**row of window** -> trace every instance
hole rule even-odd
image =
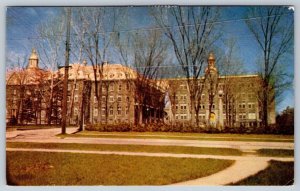
[[[114,115],[114,110],[113,106],[110,106],[108,109],[108,115]],[[119,106],[117,108],[116,114],[118,115],[122,115],[122,108],[123,107]],[[128,115],[129,111],[129,107],[127,105],[125,108],[125,115]],[[102,115],[105,116],[106,111],[106,107],[102,107]],[[94,110],[94,116],[98,116],[98,110],[96,107]]]
[[[114,101],[114,96],[109,96],[108,98],[110,99],[107,101],[111,102],[114,102],[115,100]],[[122,102],[122,96],[117,96],[117,100],[115,101],[119,102]],[[78,95],[75,95],[74,98],[74,102],[78,102]],[[102,96],[102,102],[105,102],[106,100],[106,96]],[[97,97],[95,95],[94,97],[94,103],[98,102],[97,101]],[[129,102],[129,97],[126,97],[126,101]],[[67,101],[70,102],[70,97],[69,95]]]
[[[246,113],[240,113],[239,115],[239,119],[252,119],[252,120],[256,119],[256,113],[248,113],[248,118]]]
[[[105,92],[108,87],[108,92],[109,91],[114,91],[114,87],[115,87],[114,83],[110,84],[109,84],[107,88],[107,86],[103,85],[102,88],[102,92]],[[117,89],[119,92],[122,91],[123,86],[122,84],[118,84],[117,87]],[[71,91],[73,84],[68,84],[68,91]],[[75,86],[75,90],[78,90],[79,85],[77,83]],[[129,87],[129,84],[126,84],[126,88],[128,91]]]
[[[239,109],[245,109],[246,107],[246,103],[240,103],[239,105]],[[253,103],[249,103],[247,104],[249,109],[254,108],[255,108],[255,104]]]

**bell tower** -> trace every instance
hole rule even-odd
[[[36,51],[33,47],[31,55],[29,59],[29,63],[27,68],[29,69],[33,69],[34,68],[38,69],[38,63],[39,59]]]
[[[212,73],[217,73],[217,68],[215,66],[215,58],[213,52],[210,52],[207,60],[208,65],[205,71],[207,74],[207,72]]]

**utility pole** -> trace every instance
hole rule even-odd
[[[69,61],[70,42],[70,25],[71,13],[71,9],[69,6],[67,9],[67,15],[66,19],[67,23],[66,40],[65,59],[65,64],[64,69],[65,67],[64,77],[63,88],[62,113],[62,130],[61,134],[66,134],[66,126],[67,108],[68,85]]]

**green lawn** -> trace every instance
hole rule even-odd
[[[257,154],[259,154],[261,156],[282,157],[293,157],[294,155],[294,150],[278,149],[259,149],[258,151],[257,149]]]
[[[288,162],[270,161],[270,166],[266,169],[262,171],[257,174],[247,178],[233,185],[292,185],[294,182],[294,162]]]
[[[162,153],[171,153],[197,154],[220,155],[242,155],[243,152],[237,149],[225,148],[218,148],[198,147],[194,147],[172,146],[161,146],[139,145],[119,145],[97,144],[87,144],[65,143],[37,143],[7,142],[6,144],[8,148],[35,148],[58,149],[67,149],[86,150],[109,151],[120,151],[139,152]]]
[[[179,158],[157,157],[128,156],[110,155],[81,154],[67,153],[27,152],[13,152],[7,151],[7,179],[9,185],[164,185],[199,178],[213,174],[232,165],[234,161],[227,160],[205,159]]]
[[[63,137],[93,137],[98,138],[96,137],[103,138],[130,138],[151,139],[155,138],[164,139],[176,139],[199,140],[203,140],[224,141],[254,141],[265,142],[263,141],[270,142],[294,142],[294,137],[291,135],[270,135],[238,134],[215,134],[193,133],[185,133],[151,132],[108,132],[88,131],[85,131],[74,134],[64,135],[57,135]]]

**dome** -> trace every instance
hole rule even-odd
[[[213,52],[210,52],[209,55],[208,60],[215,60],[215,58]]]
[[[34,60],[38,59],[38,56],[36,51],[33,47],[31,55],[29,59],[31,60],[36,59]]]

